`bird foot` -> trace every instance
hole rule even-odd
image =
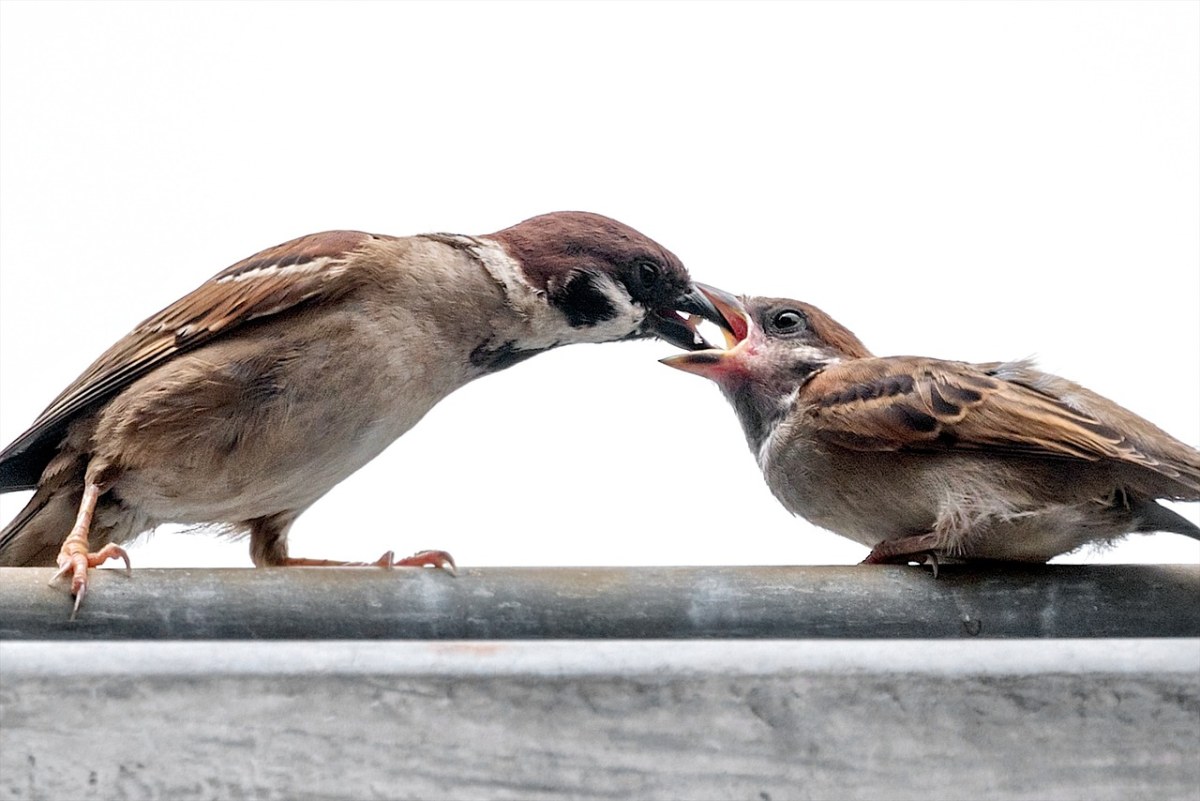
[[[939,561],[935,551],[929,548],[931,535],[922,535],[898,540],[885,541],[878,543],[860,564],[907,564],[913,562],[920,564],[930,564],[933,578],[937,579],[939,571]]]
[[[50,580],[51,584],[70,573],[71,577],[71,592],[75,599],[70,619],[74,621],[87,588],[89,568],[96,567],[113,558],[121,558],[125,563],[125,572],[127,576],[131,575],[131,563],[127,552],[119,546],[109,543],[96,552],[90,552],[86,541],[71,536],[63,545],[57,558],[59,569]]]
[[[453,558],[448,552],[440,550],[423,550],[403,559],[395,559],[394,551],[389,551],[382,555],[373,565],[390,569],[396,567],[415,567],[441,569],[447,572],[453,576],[457,576],[456,564]]]
[[[317,567],[330,566],[355,567],[380,567],[386,569],[397,567],[416,567],[441,569],[453,576],[457,575],[456,563],[448,552],[439,550],[425,550],[401,559],[396,559],[394,551],[389,550],[374,562],[353,562],[300,558],[287,558],[282,564],[286,566]]]

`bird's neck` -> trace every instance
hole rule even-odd
[[[747,382],[736,386],[722,388],[734,409],[741,424],[751,451],[757,455],[775,428],[786,416],[790,410],[796,394],[782,395],[764,392],[752,383]]]
[[[467,355],[470,365],[486,373],[494,372],[516,364],[532,356],[571,341],[571,332],[561,312],[550,305],[544,292],[531,285],[517,263],[499,243],[488,238],[453,234],[431,234],[423,237],[460,251],[471,263],[471,271],[482,284],[476,296],[479,309],[459,309],[460,314],[469,311],[488,333],[482,340],[470,342]]]
[[[831,362],[827,360],[809,360],[789,363],[786,370],[772,369],[743,375],[740,380],[722,384],[722,390],[733,407],[740,421],[752,452],[758,455],[778,425],[791,414],[804,387]]]

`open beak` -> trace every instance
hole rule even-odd
[[[708,303],[714,308],[722,321],[711,320],[721,326],[726,342],[727,349],[723,350],[714,348],[705,342],[703,348],[690,348],[691,352],[662,359],[660,363],[688,372],[713,378],[726,366],[733,350],[749,336],[751,323],[748,313],[743,305],[736,297],[717,288],[701,284],[695,284]]]
[[[709,350],[714,347],[699,334],[697,327],[701,320],[709,321],[728,331],[731,325],[728,319],[719,309],[710,298],[716,295],[727,298],[733,298],[720,290],[701,284],[694,284],[691,290],[677,298],[671,307],[654,310],[648,318],[648,328],[650,333],[678,347],[691,351]]]

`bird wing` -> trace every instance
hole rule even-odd
[[[0,492],[33,488],[67,427],[76,416],[113,396],[142,376],[180,353],[196,348],[248,322],[282,313],[314,298],[334,296],[349,289],[354,283],[347,270],[348,256],[376,235],[353,231],[332,231],[304,236],[260,252],[225,269],[188,294],[146,320],[106,351],[51,403],[28,429],[0,453]]]
[[[1068,381],[1032,369],[1027,362],[965,363],[913,357],[891,357],[853,360],[829,366],[802,388],[799,399],[819,439],[851,450],[876,451],[973,449],[1022,455],[1095,461],[1108,460],[1144,468],[1176,480],[1200,494],[1200,454],[1123,408]],[[1152,436],[1162,447],[1147,444]]]

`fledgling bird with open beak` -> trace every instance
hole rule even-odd
[[[69,575],[77,609],[86,589],[88,568],[115,557],[129,560],[120,544],[162,523],[220,524],[233,533],[248,534],[255,566],[345,564],[288,556],[287,530],[304,510],[412,427],[438,401],[468,382],[560,345],[658,337],[684,348],[709,347],[695,331],[696,319],[722,320],[673,253],[628,226],[594,213],[560,212],[539,216],[487,236],[432,234],[402,237],[339,230],[300,237],[240,261],[142,323],[108,350],[54,400],[28,430],[0,453],[0,491],[36,489],[30,502],[0,533],[0,565],[60,565],[59,575]],[[375,564],[454,566],[447,553],[432,550],[393,563],[390,552]]]
[[[848,330],[817,308],[795,300],[753,297],[740,300],[716,290],[702,288],[729,321],[728,350],[700,350],[664,359],[665,364],[715,380],[734,408],[770,489],[790,512],[872,549],[865,563],[920,562],[941,558],[1043,562],[1092,542],[1109,542],[1132,532],[1173,532],[1200,539],[1200,529],[1155,500],[1200,501],[1200,453],[1122,407],[1074,383],[1034,369],[1028,361],[975,364],[910,356],[876,357]]]

